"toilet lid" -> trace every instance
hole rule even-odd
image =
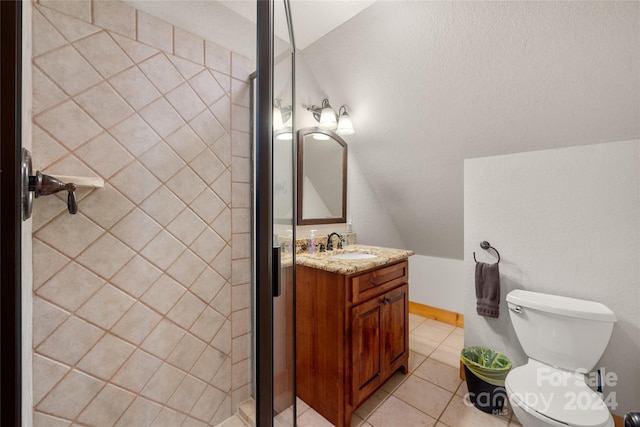
[[[580,427],[603,427],[609,424],[610,414],[608,409],[602,399],[591,389],[586,384],[582,376],[575,373],[559,369],[531,360],[528,364],[514,369],[510,371],[505,381],[505,386],[509,392],[509,398],[515,400],[515,404],[527,408],[529,412],[536,412],[540,415],[571,426]]]

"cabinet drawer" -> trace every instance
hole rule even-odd
[[[408,283],[408,261],[403,261],[392,265],[375,270],[371,272],[356,276],[351,279],[352,293],[352,302],[355,304],[369,299],[385,292],[403,283]]]

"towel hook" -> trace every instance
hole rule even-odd
[[[480,247],[485,250],[492,249],[494,250],[498,257],[497,263],[501,262],[500,261],[500,255],[496,248],[491,246],[489,242],[487,241],[483,241],[480,243]],[[475,252],[473,252],[473,257],[475,262],[477,263]]]

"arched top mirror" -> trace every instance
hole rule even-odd
[[[317,128],[306,128],[298,131],[297,162],[297,217],[299,225],[346,223],[347,165],[347,144],[341,137],[334,132]]]

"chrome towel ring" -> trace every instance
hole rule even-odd
[[[491,246],[489,242],[487,241],[483,241],[480,243],[480,247],[485,250],[492,249],[494,250],[498,257],[498,259],[496,263],[499,263],[501,258],[500,259],[500,255],[498,251],[495,247]],[[478,261],[476,259],[476,255],[474,251],[473,253],[473,257],[475,262],[478,263]]]

